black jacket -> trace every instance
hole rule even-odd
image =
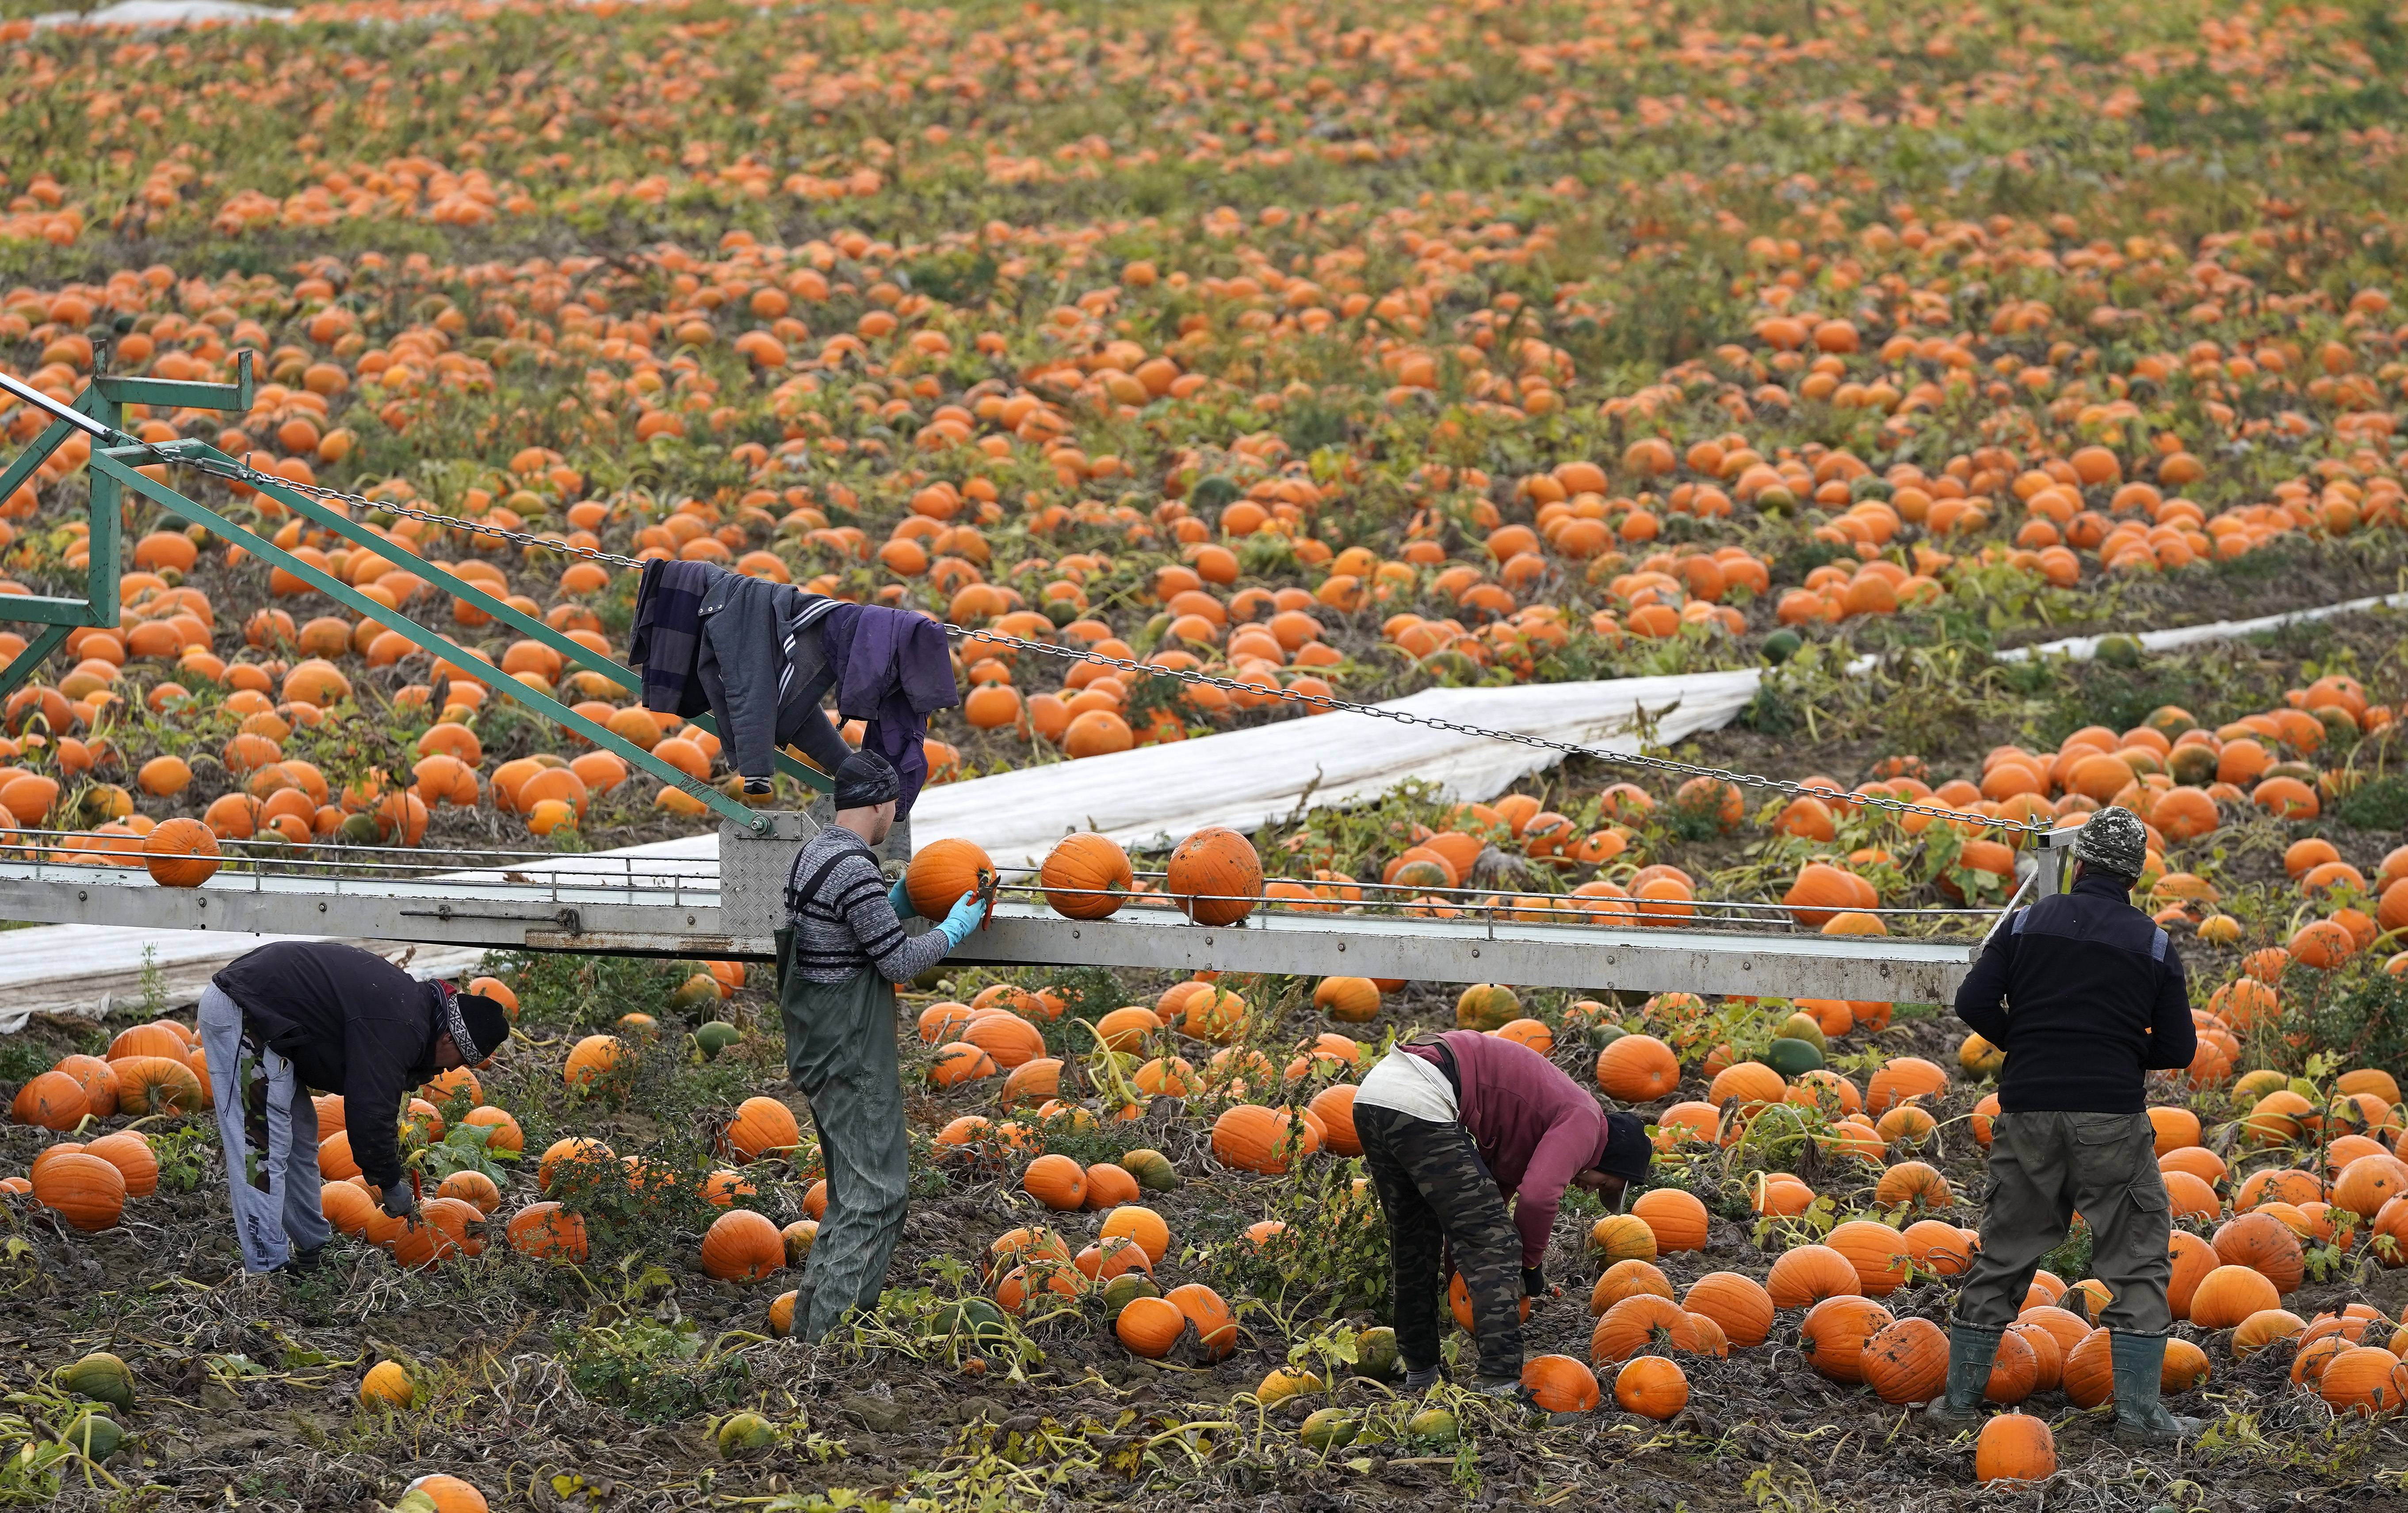
[[[2022,911],[1987,946],[1958,990],[1955,1011],[1978,1033],[2008,1053],[1998,1093],[2002,1111],[2139,1113],[2144,1109],[2143,1077],[2147,1070],[2185,1068],[2197,1052],[2185,970],[2172,941],[2114,881],[2096,876],[2079,879],[2069,892],[2042,898]]]
[[[274,943],[246,954],[217,974],[212,982],[242,1009],[248,1035],[291,1060],[306,1086],[342,1093],[352,1154],[369,1182],[385,1189],[402,1178],[397,1125],[405,1095],[436,1075],[433,1048],[441,1021],[441,991],[362,949],[325,942]]]

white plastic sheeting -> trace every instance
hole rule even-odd
[[[1409,778],[1430,780],[1459,800],[1484,800],[1561,758],[1551,749],[1342,712],[1300,719],[1107,756],[1053,764],[929,789],[912,817],[915,845],[953,835],[977,840],[1003,865],[1034,865],[1062,835],[1092,828],[1131,846],[1172,838],[1210,824],[1248,830],[1305,805],[1339,805],[1370,799]],[[1685,676],[1498,688],[1434,689],[1380,707],[1485,729],[1629,752],[1643,740],[1667,745],[1727,724],[1752,700],[1763,672],[1743,669]],[[214,969],[264,938],[65,925],[0,933],[0,1034],[17,1029],[32,1012],[97,1014],[109,999],[137,994],[144,947],[154,948],[174,1001],[189,1002]],[[2152,651],[2211,642],[2372,609],[2408,607],[2405,592],[2243,621],[2143,633],[2136,638]],[[717,860],[715,833],[602,853],[709,867]],[[2001,653],[2001,660],[2094,656],[2100,636],[2063,639]],[[452,973],[472,963],[474,953],[421,947],[412,970]],[[571,872],[593,863],[564,856],[559,868]]]
[[[56,11],[35,18],[35,25],[41,29],[150,29],[201,25],[218,25],[266,21],[291,21],[291,11],[226,0],[122,0],[116,4],[88,12]]]

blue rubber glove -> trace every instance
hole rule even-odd
[[[898,878],[890,890],[888,900],[898,921],[908,921],[917,917],[916,910],[910,903],[904,879]]]
[[[939,927],[948,938],[950,949],[957,949],[982,920],[985,912],[984,905],[976,891],[965,892]]]

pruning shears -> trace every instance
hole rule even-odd
[[[993,908],[999,892],[1000,877],[998,872],[989,871],[975,893],[983,906],[979,928],[987,928],[991,921]]]

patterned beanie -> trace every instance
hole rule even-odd
[[[2136,879],[2146,865],[2147,834],[2143,821],[2130,810],[2117,806],[2094,811],[2081,827],[2074,847],[2074,858],[2099,870]]]

